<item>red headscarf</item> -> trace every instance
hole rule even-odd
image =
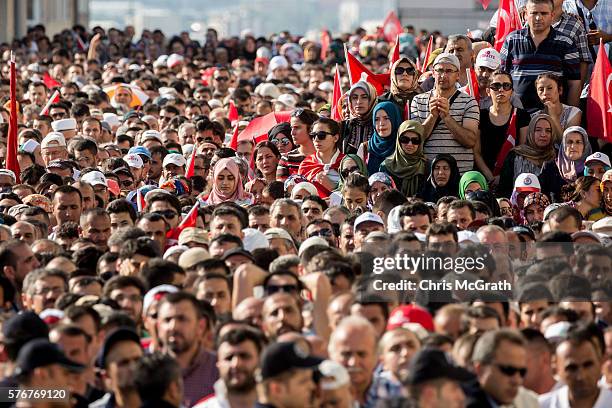
[[[218,204],[230,201],[243,201],[249,199],[250,195],[244,191],[241,177],[238,165],[232,158],[223,158],[216,163],[213,172],[213,187],[211,192],[206,200],[208,204]],[[222,192],[218,187],[216,183],[217,178],[220,172],[227,169],[235,178],[236,182],[236,187],[233,193],[229,195]]]

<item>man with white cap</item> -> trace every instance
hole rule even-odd
[[[474,164],[473,148],[476,142],[480,116],[480,112],[478,104],[474,98],[458,90],[456,85],[461,67],[460,61],[455,55],[448,53],[441,53],[434,61],[433,68],[435,83],[433,92],[428,92],[417,95],[412,99],[410,116],[422,124],[424,128],[424,137],[426,141],[424,147],[424,153],[429,160],[433,160],[436,155],[444,153],[449,154],[456,158],[460,172],[463,173],[473,168]]]
[[[109,201],[109,193],[108,189],[107,180],[103,173],[99,171],[91,171],[86,173],[81,177],[80,181],[85,182],[89,184],[93,187],[95,195],[102,199],[104,205],[102,206],[105,208]]]
[[[52,160],[64,160],[68,159],[68,153],[66,141],[62,133],[56,132],[51,132],[42,140],[41,145],[41,153],[43,161],[46,167]]]
[[[600,152],[596,152],[588,156],[585,160],[585,164],[584,175],[587,175],[595,177],[601,180],[603,175],[606,171],[611,169],[611,163],[609,157],[605,154]]]
[[[355,251],[359,251],[362,246],[365,242],[366,237],[372,232],[376,231],[380,231],[384,232],[385,230],[384,222],[380,216],[371,212],[365,212],[359,216],[355,219],[354,228],[354,239]]]
[[[139,186],[143,176],[144,162],[140,155],[136,153],[129,153],[122,158],[128,164],[129,168],[134,180],[134,186]]]
[[[274,56],[270,61],[268,68],[269,76],[268,74],[267,81],[275,83],[283,82],[287,76],[287,69],[289,68],[289,64],[287,60],[284,56]]]
[[[492,105],[491,98],[487,94],[486,90],[490,83],[490,77],[493,72],[498,69],[501,64],[501,60],[498,52],[494,48],[491,47],[480,50],[478,54],[474,65],[474,69],[477,78],[480,98],[480,109],[488,109]],[[464,93],[467,90],[469,85],[461,89]]]
[[[56,132],[60,132],[64,137],[68,141],[76,136],[77,130],[77,123],[76,119],[72,118],[62,119],[56,120],[51,123],[52,129]]]
[[[166,181],[175,176],[184,176],[185,172],[186,160],[183,155],[176,153],[171,153],[166,155],[163,161],[163,169],[162,176]]]
[[[10,192],[13,185],[14,186],[16,182],[16,177],[14,172],[8,169],[0,169],[0,190],[2,191],[6,191]]]

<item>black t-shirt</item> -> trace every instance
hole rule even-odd
[[[490,122],[489,109],[480,109],[480,122],[479,126],[480,132],[481,154],[489,169],[493,171],[497,157],[508,135],[508,128],[511,118],[502,126],[497,126]],[[527,111],[521,109],[517,109],[516,130],[516,145],[518,145],[519,133],[519,129],[528,126],[531,118]]]

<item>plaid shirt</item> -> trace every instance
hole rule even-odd
[[[607,33],[612,33],[612,0],[598,0],[592,10],[590,10],[584,6],[580,0],[566,0],[563,4],[563,9],[566,13],[570,13],[579,16],[578,8],[579,6],[586,20],[585,23],[585,27],[589,27],[589,22],[592,20],[595,24],[597,28]]]
[[[534,83],[538,75],[545,73],[551,73],[562,77],[567,80],[580,80],[579,65],[580,61],[578,52],[574,40],[552,28],[551,28],[548,36],[536,47],[527,27],[513,32],[508,35],[501,50],[501,69],[511,73],[513,79],[515,92],[519,95],[525,109],[531,112],[540,108],[540,103]]]
[[[564,13],[559,21],[553,24],[553,28],[559,32],[574,40],[575,44],[578,49],[580,61],[590,64],[594,62],[590,52],[586,35],[586,31],[580,20],[575,16]]]

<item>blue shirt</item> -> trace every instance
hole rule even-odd
[[[559,32],[551,27],[548,36],[536,47],[528,28],[514,31],[507,36],[501,51],[501,69],[509,72],[513,76],[514,89],[521,99],[524,108],[530,112],[540,109],[541,105],[536,91],[535,82],[538,75],[545,73],[555,74],[567,80],[580,80],[580,65],[579,53],[574,40]]]

